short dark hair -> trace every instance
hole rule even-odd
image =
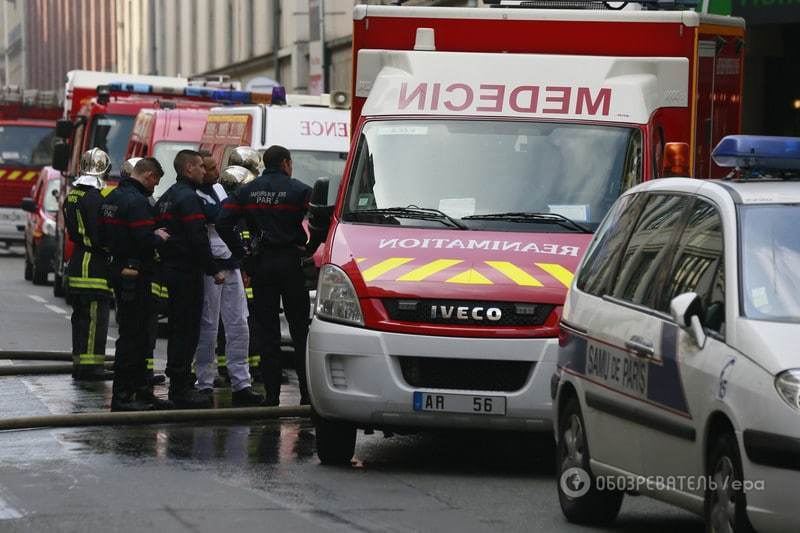
[[[152,157],[144,157],[138,161],[135,165],[133,170],[136,174],[140,174],[146,172],[152,172],[160,177],[164,175],[163,169],[159,161]]]
[[[265,168],[265,171],[275,171],[280,169],[281,163],[285,160],[291,160],[291,155],[288,149],[282,146],[276,145],[272,145],[263,153],[263,160]]]
[[[206,150],[199,150],[198,153],[202,158],[206,158],[213,157],[213,155],[210,151]]]
[[[188,164],[191,160],[198,157],[202,158],[201,154],[194,150],[189,150],[188,149],[179,151],[174,160],[173,166],[176,171],[178,175],[183,175],[183,172]]]

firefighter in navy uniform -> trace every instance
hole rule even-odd
[[[103,197],[101,191],[105,184],[105,176],[110,168],[110,159],[106,153],[98,148],[93,148],[82,155],[80,162],[80,172],[67,196],[64,208],[65,223],[69,237],[74,243],[75,247],[66,270],[68,291],[73,304],[72,330],[73,377],[78,380],[99,380],[108,379],[113,375],[104,369],[105,351],[112,294],[108,281],[108,257],[98,241],[98,216]]]
[[[294,347],[294,355],[301,396],[301,404],[309,404],[306,381],[305,358],[310,303],[301,261],[315,251],[307,246],[307,235],[302,225],[311,195],[311,188],[299,181],[291,178],[292,170],[291,154],[285,147],[275,145],[266,150],[263,157],[265,169],[263,174],[238,190],[224,203],[217,224],[217,231],[236,256],[243,257],[244,249],[236,245],[235,232],[238,221],[244,217],[250,232],[255,254],[246,262],[251,263],[256,322],[261,331],[261,368],[267,396],[265,405],[278,405],[281,380],[280,344],[281,340],[279,312],[282,299]]]
[[[171,408],[171,403],[153,396],[152,381],[147,372],[147,359],[152,353],[151,325],[155,310],[155,302],[150,290],[155,272],[155,251],[169,239],[168,232],[155,229],[154,210],[148,199],[163,175],[163,169],[155,158],[139,158],[128,177],[124,177],[117,187],[106,196],[101,207],[101,240],[111,257],[110,272],[116,298],[119,329],[115,358],[115,376],[112,391],[111,411],[133,411]]]
[[[155,374],[154,370],[155,366],[154,352],[158,334],[158,312],[154,311],[151,318],[149,329],[151,348],[146,360],[146,376],[151,385],[157,385],[165,382],[165,376],[162,374]],[[132,177],[135,166],[143,157],[134,157],[125,161],[122,165],[120,171],[121,178],[128,178]],[[161,296],[161,287],[155,279],[151,284],[153,297],[158,301]],[[150,195],[147,202],[152,206],[156,203]]]
[[[195,390],[191,370],[192,361],[198,344],[204,300],[204,275],[212,276],[216,284],[224,283],[224,278],[213,256],[208,237],[202,201],[196,191],[203,183],[205,176],[202,156],[194,150],[182,150],[175,156],[174,165],[178,179],[161,197],[156,205],[158,224],[169,232],[170,238],[159,251],[163,279],[166,283],[168,294],[168,314],[169,326],[167,375],[170,379],[169,397],[178,408],[210,408],[213,403],[212,397],[200,394]]]

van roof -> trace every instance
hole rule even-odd
[[[356,5],[353,11],[353,20],[361,20],[369,17],[447,19],[523,20],[608,22],[680,23],[688,27],[698,27],[700,23],[740,27],[744,28],[745,22],[743,18],[703,14],[690,10],[659,11],[626,9],[616,10],[502,8],[504,9],[466,7],[462,8],[447,7]]]

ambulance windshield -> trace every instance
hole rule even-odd
[[[335,204],[339,187],[344,171],[347,156],[347,152],[336,152],[313,150],[291,150],[293,167],[292,177],[312,187],[318,178],[323,177],[329,178],[329,186],[328,201],[329,205]],[[263,157],[264,150],[259,151]]]
[[[110,175],[119,176],[121,165],[124,160],[129,138],[132,131],[135,117],[124,115],[97,115],[92,122],[89,148],[98,147],[107,153],[111,160],[111,166]]]
[[[742,269],[740,284],[745,317],[773,321],[800,322],[800,239],[797,234],[797,229],[800,224],[800,204],[782,205],[747,205],[739,207],[741,233],[740,254]]]
[[[0,165],[32,167],[39,167],[51,164],[56,131],[52,127],[30,126],[15,126],[5,125],[0,127]]]
[[[504,231],[577,231],[564,223],[554,223],[543,215],[552,214],[579,223],[582,228],[596,229],[607,211],[622,191],[641,181],[641,130],[626,127],[538,122],[436,119],[367,122],[362,131],[344,210],[344,219],[357,222],[430,226],[437,225],[437,221],[414,217],[374,216],[376,210],[410,206],[437,210],[462,221],[468,229]]]

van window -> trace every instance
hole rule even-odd
[[[176,182],[176,172],[173,165],[175,157],[181,150],[197,150],[199,143],[162,141],[155,144],[153,152],[153,156],[158,160],[164,170],[164,174],[154,192],[153,197],[157,199],[170,187]]]
[[[676,231],[681,229],[685,211],[691,203],[690,198],[682,195],[658,194],[650,194],[636,227],[624,251],[611,294],[615,297],[633,303],[654,308],[654,301],[668,273]]]
[[[704,322],[707,328],[723,334],[725,315],[724,263],[722,221],[717,209],[708,202],[697,200],[691,209],[688,222],[678,241],[674,256],[671,273],[657,305],[660,311],[668,312],[670,302],[674,297],[687,292],[696,292],[703,302]]]
[[[607,215],[598,231],[596,240],[593,246],[589,249],[578,274],[577,289],[599,297],[610,293],[617,264],[640,213],[641,207],[644,203],[642,195],[629,195],[621,198]]]

